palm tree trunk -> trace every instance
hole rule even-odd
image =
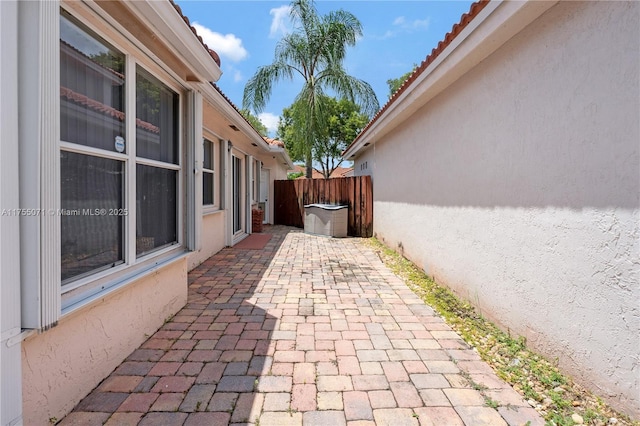
[[[313,136],[314,132],[314,120],[315,118],[313,108],[309,106],[308,118],[307,129],[308,127],[306,138],[306,178],[311,180],[313,171],[313,144],[314,140],[315,140]],[[309,105],[313,104],[312,100]]]

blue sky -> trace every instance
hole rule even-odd
[[[359,19],[363,27],[363,36],[355,46],[349,50],[344,64],[348,73],[367,82],[373,87],[382,107],[388,99],[387,79],[398,77],[411,69],[414,64],[419,64],[470,7],[471,1],[394,1],[386,0],[368,1],[362,0],[340,1],[319,0],[315,2],[319,13],[324,14],[333,10],[343,9],[352,13]],[[283,34],[291,29],[288,12],[289,2],[265,0],[258,1],[188,0],[176,0],[178,4],[207,44],[220,55],[223,74],[217,84],[236,106],[241,108],[244,86],[260,66],[272,63],[276,44]],[[300,81],[279,83],[275,86],[269,104],[259,116],[274,137],[278,118],[284,108],[290,106],[301,87]]]

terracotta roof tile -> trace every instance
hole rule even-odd
[[[330,178],[334,178],[343,177],[354,169],[351,167],[347,168],[341,167],[337,167],[330,176]],[[306,167],[302,165],[294,165],[294,172],[299,173],[306,173]],[[323,174],[314,169],[312,172],[312,179],[324,179]],[[305,175],[302,176],[295,179],[306,179]]]
[[[386,104],[382,107],[354,140],[343,152],[343,153],[350,149],[360,138],[400,96],[428,67],[450,44],[462,31],[480,12],[488,4],[490,0],[479,0],[471,5],[469,12],[463,14],[459,23],[455,23],[452,28],[431,52],[421,63],[394,94],[390,97]]]
[[[175,4],[174,0],[169,0],[170,2],[181,17],[185,23],[200,42],[212,58],[217,64],[219,67],[221,64],[220,57],[215,51],[209,48],[202,38],[197,32],[195,28],[191,25],[188,16],[184,15],[179,5]]]
[[[174,0],[169,0],[172,5],[182,18],[183,20],[191,30],[205,48],[216,63],[217,63],[219,67],[221,63],[219,55],[213,50],[208,47],[204,42],[201,36],[197,32],[195,28],[191,25],[188,17],[184,15],[179,5],[175,4]],[[240,110],[222,91],[214,82],[209,83],[216,89],[229,104],[231,106],[240,114],[247,123],[251,124],[240,112]],[[282,143],[282,147],[284,147],[284,143]]]
[[[124,121],[125,117],[125,113],[112,107],[90,98],[84,95],[65,87],[60,86],[60,93],[61,97],[87,107],[95,111],[97,111],[114,118],[120,121]],[[160,129],[156,126],[140,119],[136,117],[136,126],[144,129],[150,132],[158,134],[160,133]]]
[[[98,61],[95,60],[88,56],[83,52],[67,42],[61,39],[60,38],[60,43],[62,50],[66,50],[68,55],[77,55],[82,57],[82,60],[86,60],[90,62],[104,71],[124,81],[125,75],[111,68],[106,66]]]
[[[175,4],[174,0],[169,0],[170,2],[186,24],[208,52],[215,62],[220,66],[221,63],[219,55],[213,50],[208,47],[204,42],[201,36],[197,32],[195,28],[191,25],[188,17],[184,15],[179,5]],[[245,121],[250,124],[248,120],[240,113],[240,109],[229,99],[215,83],[211,82],[210,83],[214,88],[228,103],[231,106],[242,116]]]
[[[240,110],[222,91],[215,83],[210,83],[219,94],[227,101],[230,106],[234,108],[245,121],[253,127],[249,121],[244,117],[240,111]],[[257,131],[256,129],[256,133],[260,133]]]
[[[284,148],[285,146],[284,142],[280,140],[275,139],[266,137],[263,137],[263,138],[269,145]]]

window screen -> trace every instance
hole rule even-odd
[[[123,184],[124,180],[123,163],[119,161],[69,152],[61,152],[61,244],[62,272],[61,277],[63,281],[100,269],[113,266],[123,262]]]

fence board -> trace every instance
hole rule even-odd
[[[369,180],[369,184],[365,185],[362,192],[363,204],[364,205],[363,212],[363,217],[362,221],[363,225],[363,235],[373,235],[373,194],[371,182]]]
[[[310,179],[282,180],[274,181],[274,189],[275,223],[302,228],[304,227],[304,204],[322,203],[348,205],[348,235],[358,237],[371,237],[373,233],[373,190],[370,176],[351,177],[324,179]]]

